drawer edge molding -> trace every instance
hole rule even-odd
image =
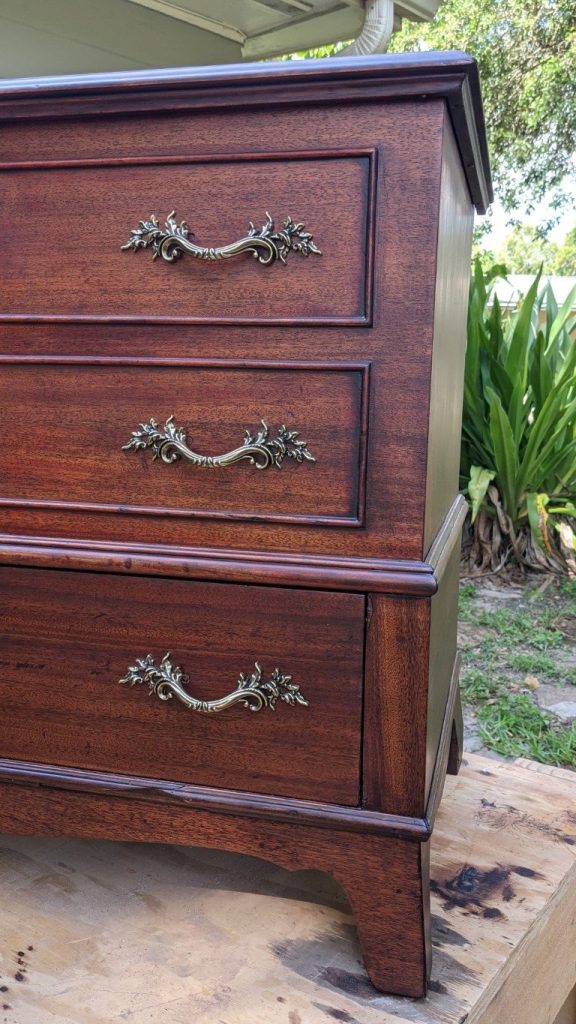
[[[165,109],[168,95],[170,111],[251,109],[262,105],[264,94],[267,103],[279,107],[294,104],[305,106],[320,103],[390,101],[409,100],[413,98],[440,99],[446,101],[464,163],[464,168],[472,199],[479,213],[484,213],[493,196],[477,63],[466,54],[456,51],[439,54],[400,54],[349,58],[337,57],[328,62],[311,60],[298,62],[298,68],[287,67],[278,61],[209,68],[202,67],[89,74],[82,76],[52,76],[44,79],[40,89],[37,79],[11,79],[0,84],[0,120],[11,121],[44,118],[92,117],[103,113],[139,113]]]
[[[79,769],[0,758],[0,784],[29,785],[121,797],[152,803],[176,804],[204,811],[323,827],[348,831],[386,835],[426,843],[432,832],[426,818],[408,817],[365,810],[359,807],[300,800],[295,798],[270,796],[142,777]]]
[[[295,586],[305,588],[380,593],[391,593],[430,597],[435,594],[454,545],[459,542],[468,504],[459,494],[455,499],[425,561],[415,560],[348,558],[310,554],[305,556],[245,550],[172,547],[167,545],[129,545],[117,542],[93,541],[64,537],[43,537],[0,533],[0,565],[38,567],[179,577],[230,582]]]
[[[468,504],[463,495],[459,493],[455,498],[447,513],[433,542],[425,556],[426,563],[430,565],[438,582],[440,582],[451,557],[455,544],[461,543],[462,535],[462,529],[468,510]]]
[[[30,537],[0,534],[0,566],[23,566],[160,576],[234,583],[246,583],[356,592],[395,593],[429,597],[436,593],[438,585],[433,566],[421,561],[346,559],[315,556],[297,558],[255,551],[244,551],[174,548],[163,546],[142,545],[137,548],[112,542],[87,542],[70,538]]]

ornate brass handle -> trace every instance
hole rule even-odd
[[[148,654],[145,658],[137,659],[135,665],[130,667],[120,682],[132,686],[143,683],[148,685],[150,693],[165,701],[175,697],[187,708],[197,712],[209,714],[222,711],[238,703],[252,712],[257,712],[264,708],[274,710],[278,699],[292,706],[296,704],[308,706],[308,702],[301,693],[298,685],[292,682],[292,677],[283,675],[278,668],[274,669],[269,680],[263,682],[261,665],[256,661],[255,669],[248,678],[241,673],[235,690],[224,697],[213,701],[202,701],[190,695],[183,685],[188,677],[184,675],[181,668],[171,665],[170,653],[166,653],[157,668],[152,655]]]
[[[266,223],[259,229],[250,221],[247,236],[225,246],[217,247],[199,246],[190,239],[194,237],[185,221],[178,224],[174,209],[166,219],[164,229],[160,228],[158,218],[152,214],[149,220],[140,221],[138,227],[133,230],[126,244],[120,249],[136,251],[150,246],[155,260],[159,256],[167,262],[172,262],[187,253],[198,259],[212,261],[224,260],[249,251],[262,265],[269,265],[277,261],[285,264],[290,251],[305,255],[323,255],[313,241],[312,233],[305,231],[305,224],[294,222],[290,216],[284,221],[282,229],[275,231],[271,214],[266,213]]]
[[[185,429],[175,426],[173,415],[166,420],[162,431],[153,417],[132,434],[131,438],[121,449],[131,451],[150,448],[154,459],[159,458],[168,465],[183,457],[196,466],[212,468],[225,467],[246,459],[258,469],[265,469],[271,466],[281,468],[284,458],[292,459],[298,463],[316,461],[307,448],[307,442],[298,439],[298,431],[288,431],[285,425],[279,427],[276,438],[270,438],[268,425],[262,420],[260,430],[253,435],[246,431],[242,446],[220,456],[209,456],[197,454],[188,447]]]

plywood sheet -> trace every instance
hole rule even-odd
[[[502,764],[469,755],[460,777],[448,780],[433,841],[432,874],[435,955],[431,995],[425,1002],[382,996],[368,982],[361,963],[352,920],[342,894],[329,877],[315,873],[289,873],[253,858],[194,848],[4,837],[0,841],[0,1024],[181,1024],[403,1024],[529,1024],[551,1024],[576,983],[576,774],[522,762]]]

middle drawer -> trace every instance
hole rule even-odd
[[[358,804],[365,602],[361,595],[307,591],[65,571],[5,568],[0,570],[0,719],[0,757],[353,805]]]
[[[273,366],[172,361],[125,362],[112,359],[103,365],[63,359],[9,361],[2,369],[6,419],[26,425],[0,451],[0,505],[66,511],[89,511],[252,520],[257,519],[332,525],[359,525],[362,520],[368,390],[366,364],[316,364]]]

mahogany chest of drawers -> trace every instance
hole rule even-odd
[[[7,832],[198,844],[245,852],[294,868],[331,871],[350,898],[368,973],[378,989],[416,996],[424,994],[429,964],[428,845],[447,767],[458,770],[456,607],[462,500],[457,494],[465,325],[473,207],[484,210],[491,197],[477,67],[463,54],[430,54],[9,82],[0,86],[0,202],[1,226],[0,375],[4,428],[0,457],[0,583],[2,630],[0,654],[0,827]]]

